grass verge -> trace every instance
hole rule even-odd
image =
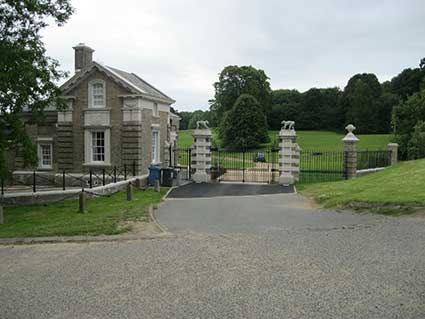
[[[15,237],[69,236],[80,235],[87,235],[94,236],[103,234],[108,235],[118,234],[126,232],[130,230],[129,226],[121,226],[125,221],[149,221],[147,210],[148,204],[159,203],[168,189],[162,188],[160,194],[150,189],[145,191],[134,189],[134,194],[133,201],[126,201],[126,192],[118,192],[109,197],[101,197],[88,199],[88,211],[85,215],[78,212],[78,200],[72,200],[50,204],[13,207],[8,207],[4,208],[4,213],[5,223],[0,226],[0,238]]]
[[[350,208],[356,210],[366,210],[371,212],[389,215],[398,215],[412,213],[418,210],[423,210],[425,206],[425,160],[418,160],[399,163],[382,171],[351,180],[345,181],[327,183],[298,185],[297,189],[303,194],[312,198],[317,202],[325,207],[341,207]]]

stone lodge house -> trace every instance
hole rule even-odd
[[[63,171],[77,173],[87,171],[92,168],[111,168],[116,166],[121,168],[125,165],[135,165],[137,174],[145,174],[151,164],[167,166],[169,159],[169,145],[176,145],[179,117],[170,111],[170,107],[175,101],[133,73],[127,72],[93,61],[92,57],[94,50],[82,43],[74,47],[75,61],[75,74],[61,86],[68,108],[60,112],[53,107],[45,111],[46,117],[43,123],[35,123],[29,120],[31,114],[23,114],[26,129],[38,149],[38,170],[57,172]],[[24,170],[22,159],[17,154],[13,161],[14,165],[13,170]]]

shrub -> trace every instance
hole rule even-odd
[[[232,109],[225,114],[223,121],[220,127],[220,137],[225,148],[242,149],[248,149],[258,147],[262,143],[268,142],[269,137],[268,136],[266,118],[261,107],[258,102],[253,96],[246,94],[242,94],[236,101]]]
[[[425,123],[424,121],[420,121],[415,125],[412,136],[408,144],[408,158],[412,160],[416,159],[425,158]]]

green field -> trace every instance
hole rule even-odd
[[[304,194],[312,197],[318,202],[326,207],[336,207],[357,206],[364,207],[369,205],[375,211],[379,213],[392,214],[397,214],[415,211],[409,208],[417,206],[425,207],[425,160],[412,161],[402,162],[396,165],[389,167],[382,171],[366,176],[346,181],[327,183],[304,185],[299,186],[299,190]]]
[[[103,234],[108,235],[117,234],[129,231],[129,227],[122,224],[123,222],[132,221],[148,221],[147,206],[153,203],[158,203],[167,190],[165,187],[160,193],[149,190],[144,191],[136,189],[134,191],[133,201],[126,201],[126,192],[120,192],[108,197],[103,197],[88,199],[88,212],[84,214],[78,212],[78,200],[71,200],[45,205],[37,205],[14,207],[4,207],[4,213],[5,223],[0,226],[0,237],[27,237],[50,236],[95,235],[99,235]]]
[[[303,150],[339,151],[343,149],[343,143],[341,140],[345,135],[332,132],[322,131],[297,131],[298,143]],[[366,135],[358,135],[359,140],[358,149],[363,150],[387,150],[387,145],[391,140],[393,135],[387,134],[370,134]],[[192,130],[179,131],[179,148],[185,148],[189,147],[193,144]],[[262,146],[265,148],[272,146],[277,146],[278,142],[278,131],[269,131],[270,142]],[[213,139],[217,145],[220,145],[216,130],[213,130]]]

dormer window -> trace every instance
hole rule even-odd
[[[90,96],[89,101],[89,107],[94,108],[103,108],[106,106],[105,103],[105,82],[100,80],[98,80],[90,82],[89,87],[89,92]]]

